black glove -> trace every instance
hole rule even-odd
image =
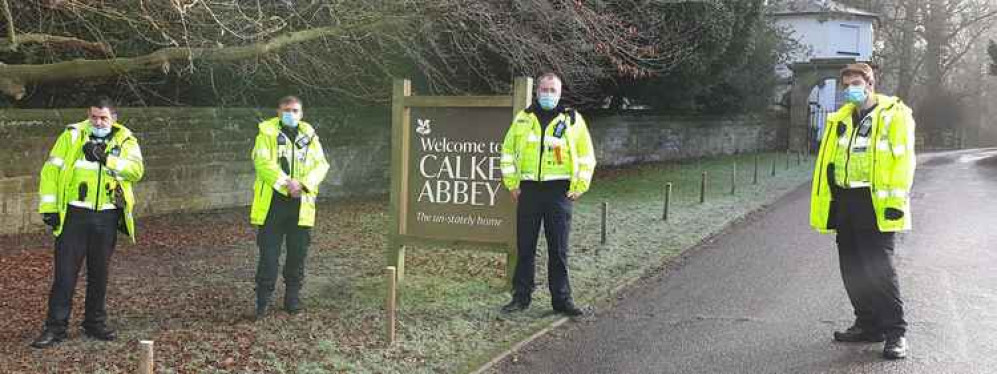
[[[887,220],[892,220],[894,221],[903,218],[904,214],[902,210],[894,208],[886,208],[884,212],[884,215]]]
[[[827,173],[826,177],[831,194],[832,198],[836,198],[841,188],[836,184],[835,173],[835,165],[832,163],[827,166]]]
[[[99,162],[101,164],[105,164],[107,159],[106,148],[106,143],[91,142],[84,143],[83,149],[83,153],[87,161],[95,162]]]
[[[43,213],[43,222],[54,230],[57,230],[60,223],[59,213]]]

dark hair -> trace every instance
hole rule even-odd
[[[113,100],[105,96],[101,96],[90,101],[90,107],[95,108],[105,108],[109,109],[111,113],[117,113],[117,108]]]
[[[289,96],[285,96],[279,99],[278,102],[278,108],[282,106],[295,103],[299,104],[303,104],[302,103],[301,99],[296,96],[290,95]]]

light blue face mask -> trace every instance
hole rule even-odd
[[[101,128],[91,126],[91,131],[92,135],[99,138],[103,138],[109,135],[111,131],[111,127]]]
[[[868,97],[864,86],[850,86],[844,91],[846,101],[857,105],[861,105],[865,103]]]
[[[281,122],[286,126],[290,128],[296,128],[298,125],[298,121],[293,113],[289,112],[283,112],[281,115]]]
[[[550,110],[554,109],[557,105],[559,100],[559,96],[553,94],[545,93],[540,93],[538,96],[538,102],[541,107],[545,110]]]

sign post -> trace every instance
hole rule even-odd
[[[388,265],[396,268],[398,283],[402,283],[406,249],[414,245],[445,245],[456,248],[476,248],[507,253],[507,276],[511,279],[516,259],[515,241],[516,219],[515,206],[503,185],[500,165],[502,142],[515,114],[527,106],[532,98],[532,78],[515,79],[513,94],[505,96],[413,96],[410,80],[396,80],[393,86],[392,113],[391,218],[386,254]]]

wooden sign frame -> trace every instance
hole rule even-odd
[[[507,254],[506,276],[510,283],[518,259],[516,245],[516,225],[513,219],[512,235],[503,243],[488,243],[465,240],[450,240],[428,239],[412,235],[408,231],[407,222],[410,174],[410,154],[412,143],[411,108],[509,108],[514,116],[529,105],[532,99],[533,79],[526,77],[518,77],[513,81],[513,95],[497,96],[413,96],[410,80],[397,79],[393,82],[392,99],[392,141],[390,210],[391,214],[388,243],[386,254],[388,266],[396,267],[396,274],[399,285],[404,275],[405,252],[407,247],[418,245],[445,246],[460,248],[475,248]]]

